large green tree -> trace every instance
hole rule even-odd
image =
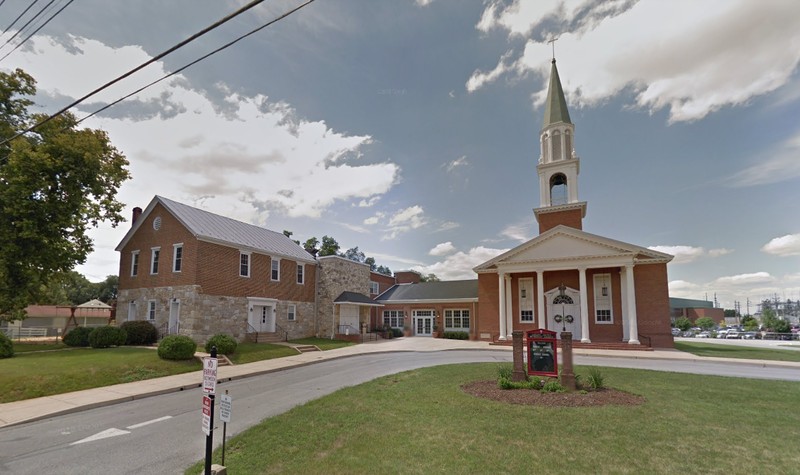
[[[118,188],[129,176],[126,157],[112,146],[105,131],[79,128],[75,116],[66,113],[17,138],[9,139],[47,116],[29,113],[33,103],[30,98],[36,93],[35,80],[20,69],[10,73],[0,72],[0,143],[0,216],[0,314],[18,318],[27,304],[36,302],[41,292],[55,276],[63,275],[85,260],[94,247],[86,232],[104,220],[115,226],[124,219],[121,214],[123,206],[116,198]]]

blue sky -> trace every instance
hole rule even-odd
[[[536,165],[551,49],[546,40],[557,36],[555,55],[576,132],[575,148],[581,158],[580,199],[588,201],[585,231],[675,254],[669,273],[671,296],[716,299],[725,307],[769,297],[800,299],[800,190],[800,28],[800,3],[793,1],[552,1],[402,0],[386,1],[318,0],[303,10],[84,123],[108,131],[113,143],[128,157],[133,178],[119,192],[128,214],[134,206],[144,207],[156,194],[280,231],[290,229],[298,240],[333,235],[344,249],[355,246],[393,270],[412,269],[450,279],[475,277],[470,268],[536,236],[533,208],[539,206]],[[0,69],[23,68],[38,80],[40,108],[49,113],[157,54],[237,8],[245,2],[198,0],[121,2],[75,1],[29,42],[0,63]],[[300,1],[274,1],[253,10],[78,107],[74,113],[84,115],[269,20]],[[119,271],[115,247],[127,230],[127,222],[116,229],[105,226],[93,232],[96,250],[78,270],[94,281]],[[9,0],[0,7],[0,27],[6,27],[26,3]]]

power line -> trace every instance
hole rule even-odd
[[[110,81],[78,99],[51,115],[24,130],[17,133],[11,137],[0,142],[1,146],[23,135],[32,131],[66,112],[71,108],[122,80],[126,78],[184,46],[243,13],[266,1],[264,0],[254,0],[232,13],[226,16],[168,49],[120,76]]]
[[[75,125],[79,124],[99,113],[125,100],[164,80],[177,74],[217,53],[222,51],[244,39],[277,22],[285,18],[316,0],[307,0],[306,2],[292,9],[278,17],[247,33],[202,56],[170,73],[165,75],[158,79],[116,100],[93,112],[77,121]]]
[[[0,47],[1,48],[5,47],[8,44],[22,32],[27,27],[35,20],[51,5],[56,1],[54,0],[49,0],[51,1],[40,10],[19,29]]]
[[[9,52],[3,56],[0,60],[1,61],[3,60],[19,48],[23,44],[43,28],[54,18],[58,15],[75,0],[70,0],[51,16],[41,25],[34,31],[27,36],[20,42]]]
[[[17,21],[31,9],[38,1],[39,0],[35,0],[21,13],[17,17],[3,32],[4,35],[10,28],[11,28],[15,25]]]

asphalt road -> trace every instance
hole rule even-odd
[[[205,437],[201,430],[201,390],[193,389],[84,411],[0,430],[0,474],[76,474],[87,475],[100,474],[183,473],[185,468],[204,456]],[[227,429],[229,436],[237,434],[263,419],[282,413],[296,406],[348,386],[356,385],[389,374],[422,367],[453,363],[510,361],[512,356],[509,351],[442,351],[444,352],[372,354],[333,360],[218,385],[218,394],[228,390],[233,398],[232,420]],[[605,357],[575,357],[576,364],[610,366],[733,376],[800,380],[800,371],[794,368],[784,369],[732,363],[700,363]],[[221,445],[222,425],[218,421],[215,433],[215,445]]]

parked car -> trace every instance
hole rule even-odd
[[[730,331],[726,334],[725,338],[728,339],[738,339],[742,336],[741,335],[739,332],[735,331]]]
[[[696,335],[696,338],[710,338],[710,332],[706,331],[702,331],[704,332],[701,332]]]
[[[672,328],[672,333],[673,337],[680,336],[681,332],[682,331],[678,328]]]
[[[730,330],[726,329],[722,329],[717,332],[717,334],[716,338],[719,339],[725,339],[727,335]]]
[[[747,339],[751,340],[756,339],[756,332],[746,332],[741,334],[741,338],[743,339]]]

